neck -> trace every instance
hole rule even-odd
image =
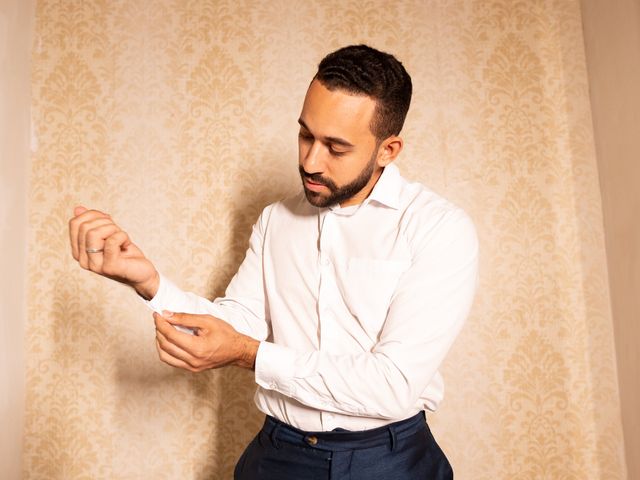
[[[361,204],[369,196],[379,179],[385,167],[378,167],[374,172],[371,177],[369,181],[362,190],[361,190],[355,195],[344,202],[340,203],[340,207],[344,208],[350,206]]]

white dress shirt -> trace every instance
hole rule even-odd
[[[162,276],[158,292],[148,305],[155,310],[211,314],[230,323],[236,330],[261,341],[255,365],[256,404],[261,411],[295,427],[309,431],[325,431],[340,427],[350,430],[370,429],[411,416],[423,409],[435,410],[443,395],[443,381],[437,370],[460,330],[471,307],[477,279],[478,243],[473,223],[462,210],[420,184],[406,182],[394,165],[387,166],[371,193],[362,204],[348,207],[317,208],[308,203],[303,193],[265,208],[254,227],[246,256],[223,297],[211,301],[183,291]]]

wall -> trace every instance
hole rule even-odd
[[[619,0],[615,2],[600,2],[596,0],[582,0],[583,23],[596,148],[602,195],[609,275],[624,433],[629,479],[640,479],[640,391],[640,355],[637,350],[640,339],[640,197],[640,135],[640,0]]]
[[[169,368],[157,361],[150,314],[129,291],[79,269],[70,258],[65,226],[75,203],[109,210],[164,273],[186,288],[208,296],[219,295],[242,259],[251,225],[264,205],[300,187],[296,169],[296,123],[306,87],[322,55],[347,43],[365,42],[396,53],[414,77],[415,97],[404,132],[407,148],[398,164],[406,176],[425,183],[464,207],[477,223],[482,250],[480,291],[469,322],[442,369],[448,386],[445,402],[428,420],[461,479],[624,478],[624,462],[597,167],[594,153],[580,12],[578,1],[514,2],[509,0],[351,1],[129,1],[39,1],[33,55],[33,119],[38,148],[33,157],[30,197],[29,319],[24,470],[26,478],[144,478],[227,479],[241,450],[262,421],[252,404],[253,378],[246,372],[228,369],[195,375]]]
[[[34,8],[33,1],[8,0],[0,3],[0,416],[2,427],[0,431],[0,478],[9,480],[19,478],[21,469],[24,364],[23,360],[23,338],[26,319],[26,304],[25,299],[26,277],[27,211],[29,157],[30,91],[30,54]]]

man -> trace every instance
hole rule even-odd
[[[299,121],[299,167],[304,189],[298,196],[267,206],[254,226],[246,256],[223,297],[212,301],[182,291],[159,273],[107,214],[77,206],[69,227],[73,256],[85,268],[132,286],[153,307],[159,358],[170,365],[196,372],[229,364],[255,370],[256,404],[267,416],[262,430],[249,445],[236,466],[236,479],[452,479],[449,463],[431,435],[425,421],[424,409],[435,410],[443,395],[443,384],[437,370],[470,310],[477,276],[477,241],[473,225],[464,212],[421,185],[407,182],[392,163],[403,149],[400,133],[411,99],[411,79],[401,64],[392,56],[363,45],[346,47],[324,57],[307,91]]]

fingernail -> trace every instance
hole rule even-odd
[[[173,312],[165,310],[164,311],[163,309],[162,314],[165,318],[169,318],[173,316]]]

